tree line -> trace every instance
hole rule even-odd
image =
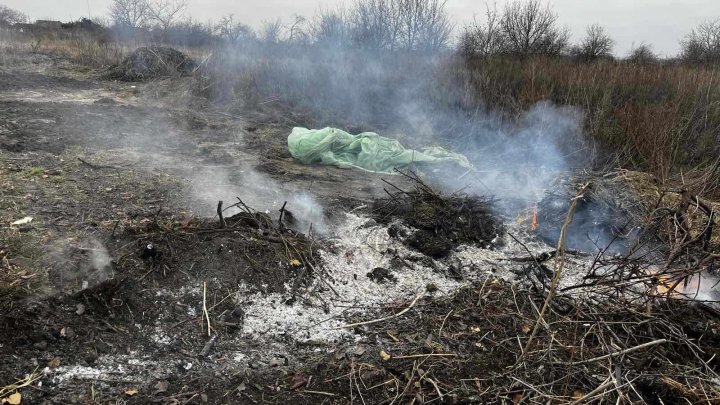
[[[487,5],[483,20],[477,19],[463,28],[460,35],[458,47],[462,54],[473,57],[478,56],[509,55],[522,58],[535,55],[554,56],[571,56],[580,60],[589,62],[604,59],[614,59],[614,48],[615,42],[603,26],[596,24],[589,25],[582,40],[573,46],[569,42],[569,29],[558,24],[558,16],[549,5],[538,0],[515,0],[506,4],[502,10]],[[677,56],[683,61],[693,63],[720,63],[720,19],[706,21],[690,32],[681,42],[681,53]],[[655,63],[660,59],[653,51],[651,45],[644,43],[632,49],[626,59],[638,63]]]
[[[568,56],[587,62],[614,58],[614,41],[603,26],[595,23],[587,27],[584,37],[576,44],[571,44],[569,29],[559,24],[557,13],[544,0],[512,0],[501,9],[487,5],[483,16],[460,28],[457,38],[452,37],[456,29],[447,11],[446,0],[357,0],[347,8],[323,9],[310,18],[296,15],[288,22],[276,20],[266,22],[255,30],[229,13],[213,23],[201,23],[186,16],[187,0],[112,0],[109,10],[108,30],[118,39],[141,38],[187,45],[212,45],[222,41],[232,45],[251,42],[268,44],[317,45],[378,50],[436,52],[455,48],[466,57],[510,56],[520,58],[535,56]],[[705,21],[681,39],[680,60],[691,63],[720,63],[720,19]],[[627,57],[629,61],[640,63],[653,63],[659,60],[649,44],[642,44],[633,49]],[[27,22],[28,16],[0,4],[0,26]]]

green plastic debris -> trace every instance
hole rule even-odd
[[[381,136],[373,132],[366,132],[354,135],[336,128],[310,129],[295,127],[288,138],[289,151],[294,158],[306,164],[317,163],[327,165],[332,165],[344,168],[357,168],[373,172],[392,173],[395,168],[401,168],[414,163],[453,163],[471,170],[472,166],[464,155],[448,151],[440,147],[429,147],[419,151],[405,148],[398,141]]]

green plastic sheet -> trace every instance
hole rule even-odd
[[[405,148],[396,140],[384,137],[372,132],[366,132],[355,135],[336,128],[311,129],[296,127],[292,131],[288,138],[289,151],[294,158],[306,164],[317,163],[327,165],[332,165],[344,168],[357,168],[373,172],[392,173],[395,168],[401,168],[414,163],[453,163],[469,169],[473,167],[464,155],[451,152],[437,146],[425,148],[421,151]]]

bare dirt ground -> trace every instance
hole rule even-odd
[[[73,380],[73,384],[56,393],[50,380],[42,388],[26,394],[34,404],[46,399],[54,403],[82,402],[92,398],[100,404],[134,387],[150,386],[149,378],[184,381],[164,390],[157,396],[173,399],[172,392],[184,389],[189,397],[202,392],[223,366],[208,374],[196,357],[208,339],[195,318],[202,280],[210,280],[208,301],[213,310],[240,316],[228,294],[242,283],[259,290],[281,290],[292,270],[287,263],[278,264],[278,274],[255,274],[255,270],[239,265],[233,257],[216,260],[212,258],[223,249],[232,252],[234,238],[209,237],[184,251],[186,241],[150,240],[150,236],[131,234],[146,231],[145,226],[178,223],[214,211],[216,199],[241,197],[253,206],[276,211],[291,192],[311,186],[314,194],[329,205],[360,197],[370,198],[383,191],[377,177],[331,168],[307,168],[293,162],[283,147],[284,128],[265,128],[257,133],[247,132],[245,120],[204,109],[177,108],[143,84],[122,84],[93,80],[94,74],[66,61],[36,54],[27,56],[28,63],[3,67],[0,73],[0,154],[2,187],[2,254],[7,278],[14,281],[2,298],[9,311],[3,316],[2,355],[7,364],[0,373],[1,381],[13,381],[34,370],[78,368],[55,380]],[[250,352],[260,352],[269,362],[287,355],[238,337],[224,355],[254,361]],[[166,332],[173,336],[174,347],[158,362],[160,369],[147,369],[147,355],[158,350],[165,352]],[[95,385],[93,366],[123,375],[101,377],[116,387],[112,393]],[[248,263],[267,260],[268,243],[259,242],[247,250]],[[165,258],[144,260],[137,255],[150,243],[157,243]],[[97,364],[104,357],[126,357],[117,371]],[[28,216],[34,219],[27,225],[8,227],[9,223]],[[185,288],[191,293],[178,299],[169,288]],[[135,399],[123,398],[144,404],[148,399]],[[257,167],[269,176],[255,175]],[[217,348],[226,346],[222,337]]]
[[[657,313],[683,312],[681,325],[657,324],[630,308],[615,315],[617,323],[596,323],[602,309],[588,304],[560,301],[547,318],[556,331],[541,331],[536,340],[558,344],[540,368],[512,368],[542,303],[542,296],[517,278],[528,266],[510,263],[507,258],[527,255],[524,247],[507,238],[504,245],[455,245],[447,257],[437,260],[410,249],[389,234],[409,230],[396,222],[381,224],[366,215],[373,200],[387,195],[380,176],[352,170],[302,165],[292,160],[284,144],[290,128],[215,111],[206,101],[192,96],[182,78],[142,84],[102,81],[94,71],[42,54],[26,54],[14,59],[24,61],[0,66],[0,265],[0,384],[22,394],[23,403],[164,403],[306,403],[506,403],[593,400],[591,387],[607,387],[608,372],[634,384],[629,402],[682,403],[682,398],[700,401],[714,383],[685,377],[697,366],[711,374],[718,368],[720,324],[711,308],[680,303],[655,303]],[[619,369],[609,371],[592,363],[572,368],[556,359],[571,360],[579,353],[603,355],[618,341],[632,346],[654,336],[656,328],[692,341],[696,351],[673,351],[657,345],[657,353],[668,363],[627,356]],[[528,234],[525,222],[509,225],[534,253],[552,248]],[[239,201],[259,211],[235,209],[226,212],[226,228],[214,216],[218,199],[227,207]],[[279,224],[279,210],[285,201],[298,220]],[[393,185],[412,187],[406,178],[393,177]],[[567,267],[581,267],[586,258],[570,259]],[[545,387],[526,383],[540,380],[551,381]],[[582,345],[565,344],[582,336]],[[386,322],[362,323],[387,316]]]

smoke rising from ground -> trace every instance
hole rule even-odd
[[[409,147],[420,148],[425,146],[438,145],[466,155],[478,171],[462,177],[454,173],[442,179],[449,188],[467,188],[474,192],[494,195],[502,199],[537,201],[557,173],[587,163],[586,142],[582,134],[582,114],[575,109],[541,102],[528,111],[512,116],[485,109],[479,95],[474,94],[470,81],[477,80],[461,61],[449,54],[393,53],[324,45],[278,45],[269,47],[247,46],[239,48],[229,48],[215,54],[210,62],[210,68],[222,84],[215,100],[223,104],[234,103],[245,109],[267,108],[272,104],[303,112],[302,120],[293,125],[315,128],[334,126],[353,132],[372,130],[385,136],[396,137]]]
[[[60,291],[75,292],[95,286],[114,277],[111,262],[112,258],[104,244],[95,238],[88,238],[80,241],[70,239],[57,241],[50,249],[46,257],[50,266],[49,275],[55,287]]]
[[[237,203],[239,198],[251,208],[268,213],[274,220],[279,214],[278,210],[287,202],[287,210],[291,212],[295,221],[289,225],[296,230],[307,234],[311,228],[314,233],[324,234],[328,231],[323,208],[309,192],[290,186],[282,185],[267,176],[257,172],[247,164],[232,170],[212,168],[197,171],[190,181],[190,188],[191,198],[196,201],[194,209],[197,214],[208,217],[216,215],[216,205],[218,200],[222,200],[226,208]],[[224,215],[229,216],[240,212],[240,208],[235,207],[229,209]]]

